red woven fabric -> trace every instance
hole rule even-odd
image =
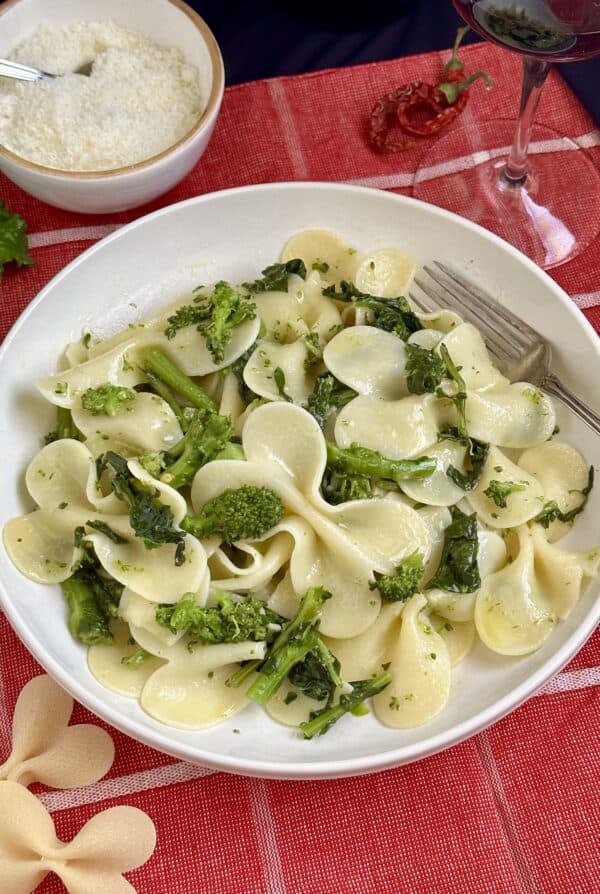
[[[39,790],[62,838],[68,841],[93,814],[113,804],[132,804],[145,810],[156,823],[159,844],[150,862],[128,876],[140,894],[439,894],[591,894],[600,888],[598,851],[600,754],[596,716],[600,703],[600,637],[597,633],[546,690],[488,731],[451,750],[414,765],[363,778],[311,783],[260,781],[212,773],[154,752],[111,729],[118,755],[106,781],[69,793]],[[408,81],[438,79],[443,57],[434,54],[228,88],[212,142],[196,169],[181,184],[151,206],[108,217],[76,215],[38,203],[0,175],[0,194],[9,207],[27,217],[36,267],[7,273],[0,287],[0,337],[4,336],[22,309],[59,269],[106,232],[155,208],[198,194],[238,185],[281,180],[351,181],[406,192],[426,145],[398,155],[379,155],[367,145],[368,114],[377,97]],[[484,44],[465,49],[466,70],[487,69],[497,85],[489,94],[476,86],[462,120],[514,117],[521,63],[515,56]],[[10,744],[10,719],[19,690],[40,669],[0,616],[0,762]],[[572,137],[580,137],[599,161],[600,132],[558,75],[552,74],[542,97],[538,120]],[[600,331],[600,237],[578,258],[553,273]],[[63,885],[52,875],[38,889],[43,894],[58,894]],[[99,722],[77,705],[74,719]]]

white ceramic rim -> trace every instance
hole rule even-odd
[[[34,651],[27,627],[14,610],[0,578],[0,603],[12,627],[31,654],[58,683],[84,706],[118,730],[150,747],[180,759],[218,771],[263,778],[288,779],[330,779],[373,773],[423,759],[458,744],[503,718],[537,692],[551,677],[565,666],[590,637],[600,620],[600,598],[591,607],[584,621],[553,655],[524,681],[492,705],[455,726],[450,735],[446,732],[427,737],[418,742],[369,756],[331,761],[296,762],[258,761],[203,752],[202,748],[174,745],[168,735],[157,731],[150,735],[141,732],[134,721],[129,721],[119,712],[100,702],[83,686],[72,680],[63,668],[47,654],[42,644],[36,642]],[[220,195],[258,192],[264,190],[283,192],[315,188],[369,195],[377,193],[391,201],[420,206],[450,223],[458,222],[510,254],[539,278],[565,309],[592,338],[600,365],[600,345],[595,330],[566,294],[547,274],[515,248],[480,226],[451,212],[409,197],[361,186],[315,181],[296,181],[237,187],[197,196],[162,208],[125,225],[96,243],[64,267],[41,291],[16,320],[0,348],[0,368],[11,341],[45,297],[46,293],[102,247],[144,223],[189,205],[208,203]]]
[[[72,171],[46,166],[22,157],[0,144],[0,156],[20,167],[52,178],[82,180],[97,180],[102,181],[146,169],[178,152],[202,132],[211,121],[220,108],[225,86],[225,73],[224,64],[220,48],[214,35],[204,19],[191,7],[182,0],[165,0],[185,14],[204,40],[210,60],[213,78],[210,92],[206,106],[194,126],[176,142],[159,153],[129,165],[93,171]],[[2,17],[22,0],[7,0],[0,8],[0,26],[2,21]]]

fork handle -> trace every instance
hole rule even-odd
[[[556,376],[552,374],[548,374],[540,385],[546,392],[560,400],[578,415],[595,433],[600,434],[600,416],[564,386]]]

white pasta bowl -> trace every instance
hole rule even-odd
[[[125,4],[120,0],[58,0],[50,4],[41,0],[10,0],[0,7],[0,57],[6,57],[15,46],[29,37],[42,25],[65,25],[86,21],[110,21],[125,28],[142,33],[162,46],[179,49],[186,61],[197,68],[204,93],[205,108],[194,127],[174,144],[157,155],[130,165],[109,170],[76,172],[56,169],[29,161],[0,145],[0,170],[11,180],[32,195],[56,207],[83,213],[110,213],[136,207],[154,199],[175,186],[196,164],[207,147],[219,113],[224,89],[224,65],[216,39],[202,18],[181,0],[131,0]]]
[[[0,350],[0,375],[4,384],[0,412],[0,451],[5,469],[0,486],[1,524],[29,508],[24,492],[22,475],[52,422],[52,409],[37,393],[33,381],[55,371],[60,349],[90,329],[102,338],[148,316],[195,285],[224,278],[236,283],[255,278],[260,270],[277,259],[288,237],[304,228],[319,227],[336,232],[360,251],[397,247],[409,252],[421,265],[435,258],[466,270],[553,343],[555,369],[570,388],[591,404],[600,368],[600,346],[596,334],[571,301],[551,279],[511,246],[470,222],[432,206],[384,192],[345,185],[296,183],[247,187],[195,198],[156,212],[122,228],[81,255],[52,280],[22,314]],[[417,729],[395,730],[382,726],[373,716],[344,718],[325,736],[307,742],[290,728],[278,725],[254,704],[217,727],[196,731],[165,727],[143,712],[138,703],[104,689],[88,671],[85,649],[74,641],[67,630],[65,607],[58,587],[40,586],[22,577],[0,547],[0,599],[10,623],[37,660],[75,698],[111,724],[148,745],[183,759],[221,770],[272,778],[326,778],[373,772],[417,760],[454,745],[500,719],[532,695],[577,652],[593,630],[600,616],[599,585],[595,581],[566,620],[558,623],[538,652],[519,658],[498,656],[479,642],[465,661],[455,669],[449,705],[430,723]],[[588,550],[596,546],[600,493],[594,489],[587,508],[564,542],[575,549]],[[560,405],[557,410],[562,439],[576,446],[590,462],[597,456],[598,438]]]

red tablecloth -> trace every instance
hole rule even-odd
[[[68,841],[91,815],[113,804],[132,804],[148,811],[158,830],[158,847],[148,864],[128,876],[140,894],[407,894],[588,894],[600,890],[598,709],[600,705],[600,636],[598,632],[543,692],[488,731],[444,753],[407,767],[356,779],[299,783],[245,779],[174,761],[112,730],[118,754],[108,778],[92,786],[68,792],[42,791],[41,797],[55,819],[58,835]],[[28,220],[36,267],[7,273],[0,286],[0,338],[44,283],[95,240],[147,211],[197,194],[237,185],[280,180],[325,180],[353,182],[407,193],[423,149],[414,149],[400,155],[376,155],[367,144],[368,111],[380,95],[407,81],[439,77],[442,57],[432,54],[353,68],[251,83],[228,89],[212,142],[198,166],[178,187],[151,206],[118,215],[93,217],[56,210],[31,198],[0,176],[0,197]],[[521,65],[517,57],[484,44],[464,50],[468,70],[488,69],[495,81],[493,92],[475,88],[463,121],[514,116]],[[22,685],[40,669],[0,616],[0,762],[9,746],[12,709]],[[577,139],[600,161],[600,132],[558,75],[552,74],[542,97],[538,120]],[[600,237],[583,254],[552,273],[596,327],[600,330]],[[64,890],[53,875],[38,889],[45,894]],[[91,719],[84,709],[76,707],[75,719]]]

